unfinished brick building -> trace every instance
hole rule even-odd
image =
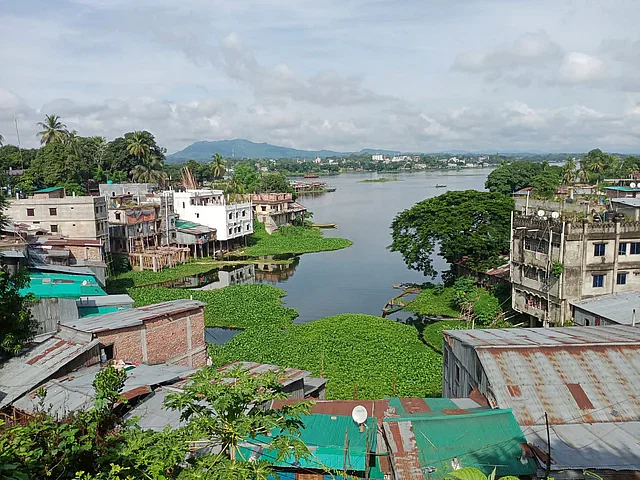
[[[101,315],[80,318],[64,324],[70,327],[93,334],[100,342],[103,361],[111,359],[150,364],[168,363],[192,367],[205,366],[207,359],[207,351],[204,335],[204,302],[182,299]]]

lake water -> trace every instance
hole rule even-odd
[[[422,200],[442,194],[449,190],[483,189],[490,169],[472,169],[459,171],[430,171],[422,173],[387,175],[399,181],[380,183],[361,183],[365,179],[378,177],[373,173],[348,174],[322,179],[338,189],[334,192],[300,197],[299,201],[314,213],[313,221],[317,223],[337,223],[338,229],[324,230],[325,236],[345,237],[354,242],[352,246],[343,250],[300,255],[290,267],[279,265],[250,265],[221,272],[215,281],[199,287],[205,289],[218,288],[237,283],[267,283],[283,289],[288,293],[283,302],[300,313],[295,322],[302,323],[341,313],[362,313],[380,315],[386,302],[401,291],[392,288],[394,284],[435,281],[419,272],[407,268],[400,253],[388,251],[391,240],[390,225],[395,215]],[[434,268],[439,271],[448,269],[446,263],[440,257],[434,259]],[[403,318],[407,316],[401,313],[389,318]],[[435,188],[436,184],[444,184],[447,188]]]

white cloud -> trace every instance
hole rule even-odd
[[[559,80],[563,82],[571,83],[575,84],[580,83],[587,83],[602,79],[606,73],[606,65],[602,60],[594,56],[585,53],[577,52],[570,52],[564,58],[559,70]]]

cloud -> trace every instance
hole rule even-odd
[[[583,83],[587,83],[603,79],[606,74],[606,65],[602,60],[594,56],[585,53],[577,52],[569,52],[564,58],[559,70],[559,81],[574,84]]]

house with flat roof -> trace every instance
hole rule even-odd
[[[252,201],[254,214],[254,218],[258,221],[264,224],[266,231],[270,234],[277,230],[279,226],[294,224],[302,224],[306,208],[301,204],[293,200],[293,195],[290,193],[260,193],[252,195]]]
[[[632,326],[614,325],[597,327],[525,328],[443,331],[443,397],[464,397],[475,391],[483,395],[491,408],[511,409],[529,444],[537,451],[546,452],[551,449],[551,470],[553,478],[584,478],[586,470],[594,472],[602,478],[616,478],[637,477],[640,469],[640,329]],[[547,442],[547,420],[550,433],[550,446]]]
[[[151,364],[167,363],[193,367],[204,366],[207,361],[207,348],[204,337],[204,303],[196,300],[181,299],[99,315],[89,316],[61,322],[63,325],[92,334],[100,342],[102,360],[112,359]]]

